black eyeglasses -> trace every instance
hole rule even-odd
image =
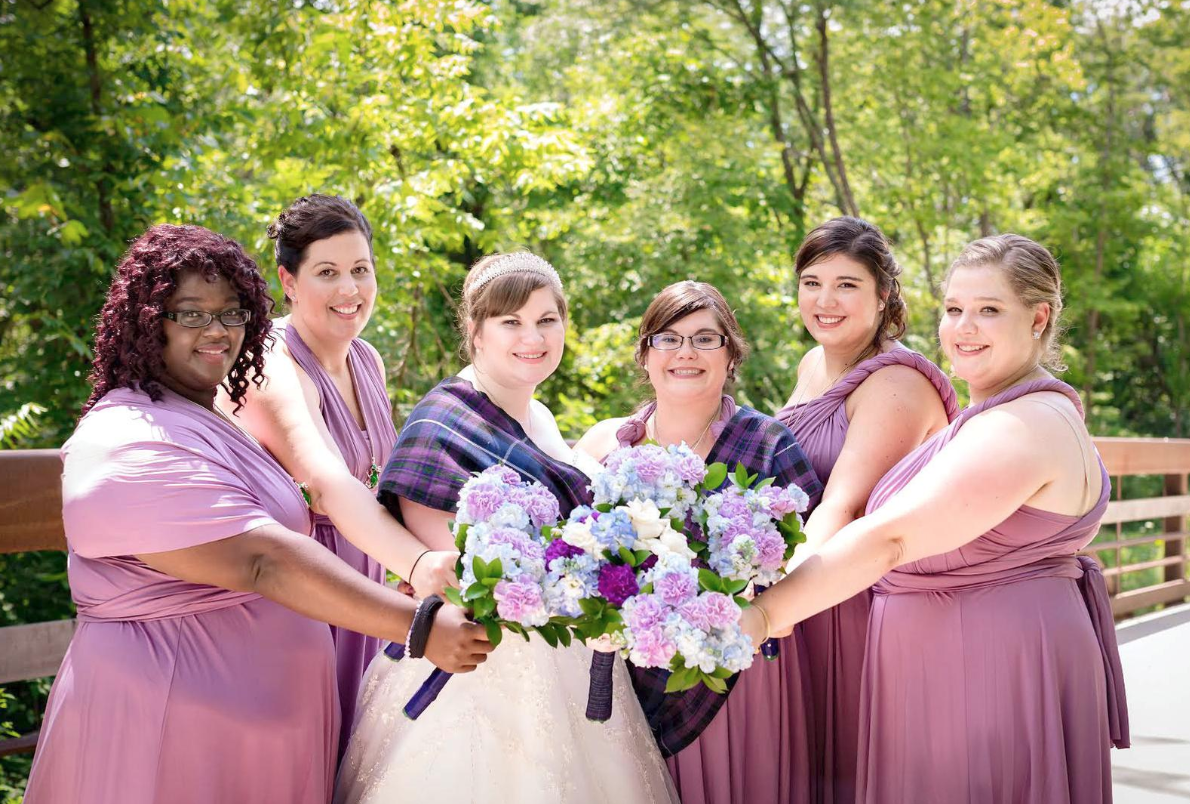
[[[235,327],[244,326],[251,318],[251,311],[247,309],[234,309],[224,311],[218,314],[213,314],[203,311],[192,310],[168,311],[162,313],[162,317],[172,320],[182,326],[190,328],[204,328],[210,325],[216,317],[224,327]]]
[[[672,333],[662,333],[649,336],[645,339],[651,348],[666,351],[679,350],[688,338],[694,349],[708,351],[719,349],[726,345],[728,340],[727,336],[717,333],[699,333],[692,336],[682,336]]]

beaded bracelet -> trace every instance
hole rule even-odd
[[[415,613],[407,639],[406,645],[407,655],[415,659],[423,657],[433,621],[440,607],[444,604],[444,600],[437,595],[431,595],[422,601]]]

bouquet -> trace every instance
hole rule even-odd
[[[605,461],[604,470],[592,479],[595,509],[575,509],[557,539],[596,560],[597,593],[575,600],[583,615],[575,630],[586,639],[607,635],[636,666],[669,668],[673,672],[667,682],[667,691],[681,691],[702,682],[715,691],[726,692],[726,678],[751,664],[751,643],[738,624],[742,599],[733,599],[748,583],[725,580],[695,565],[707,545],[689,536],[687,522],[696,520],[701,496],[724,482],[727,468],[720,463],[708,468],[699,456],[683,444],[666,448],[651,444],[614,451]],[[615,656],[606,652],[593,656],[587,718],[606,721],[611,715],[611,674]]]
[[[749,474],[742,465],[738,465],[728,485],[702,499],[697,518],[707,542],[706,562],[710,570],[721,580],[754,584],[757,592],[779,580],[785,573],[785,567],[799,543],[804,542],[801,515],[808,507],[808,496],[796,484],[781,488],[773,485],[774,479],[768,478],[758,483],[756,474]],[[762,644],[762,652],[768,660],[777,657],[777,642],[771,639]],[[725,591],[724,585],[707,578],[709,588]]]
[[[461,490],[452,530],[461,555],[456,567],[461,589],[445,589],[444,597],[467,611],[472,620],[483,625],[493,646],[500,644],[503,628],[529,639],[529,631],[536,631],[552,646],[572,644],[573,617],[558,613],[562,602],[557,578],[547,572],[547,546],[542,530],[557,524],[560,514],[557,499],[539,483],[525,484],[516,471],[497,464],[470,478]],[[452,674],[436,668],[403,709],[407,716],[414,720],[434,701]],[[404,656],[404,646],[394,642],[384,650],[391,659],[398,660]]]

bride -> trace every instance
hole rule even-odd
[[[382,653],[372,661],[360,692],[355,727],[336,783],[335,804],[365,804],[403,800],[465,802],[610,802],[622,804],[678,801],[622,662],[616,665],[614,716],[604,724],[585,719],[591,650],[579,644],[553,650],[537,635],[528,643],[510,634],[476,672],[452,678],[435,702],[415,721],[405,718],[402,708],[434,668],[425,659],[394,662]],[[473,266],[464,285],[460,325],[470,365],[434,388],[411,413],[379,482],[379,498],[431,550],[454,549],[449,527],[460,488],[472,474],[499,462],[544,485],[558,498],[563,516],[588,500],[588,478],[575,464],[577,455],[566,445],[548,408],[533,399],[534,390],[557,368],[564,348],[566,304],[558,274],[547,262],[527,252],[489,256]]]

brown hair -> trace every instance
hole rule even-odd
[[[855,217],[843,216],[825,222],[810,232],[803,241],[795,256],[795,272],[798,277],[811,266],[836,255],[843,255],[862,265],[876,281],[878,295],[884,306],[871,346],[879,352],[885,340],[896,340],[905,334],[907,308],[901,293],[899,278],[902,269],[893,255],[889,241],[880,229],[869,222]]]
[[[274,254],[277,263],[296,276],[309,247],[313,243],[345,232],[358,231],[365,237],[371,253],[372,243],[372,229],[366,218],[354,203],[339,196],[313,194],[298,199],[288,206],[267,229],[267,236],[275,241]]]
[[[511,255],[495,253],[482,258],[472,265],[464,282],[461,302],[458,313],[458,325],[462,341],[461,352],[464,359],[470,361],[474,354],[472,323],[477,327],[486,319],[512,313],[524,306],[533,292],[544,287],[550,287],[563,320],[567,318],[568,306],[561,288],[544,275],[527,271],[516,271],[499,276],[486,282],[477,289],[473,289],[486,267],[497,260]]]
[[[667,329],[678,320],[700,310],[711,310],[727,339],[726,347],[729,354],[729,366],[728,381],[734,381],[739,367],[748,356],[749,348],[735,315],[719,290],[707,283],[687,280],[672,284],[662,290],[651,302],[642,317],[635,357],[637,363],[643,370],[649,349],[648,341],[650,337]]]
[[[1039,339],[1041,365],[1056,371],[1065,371],[1066,367],[1061,360],[1060,337],[1061,333],[1060,318],[1063,307],[1060,268],[1055,258],[1045,247],[1026,237],[1017,234],[1008,233],[979,239],[967,245],[948,270],[944,282],[945,286],[957,268],[992,266],[1000,267],[1006,272],[1010,285],[1020,301],[1029,308],[1047,302],[1050,307],[1050,315]]]

